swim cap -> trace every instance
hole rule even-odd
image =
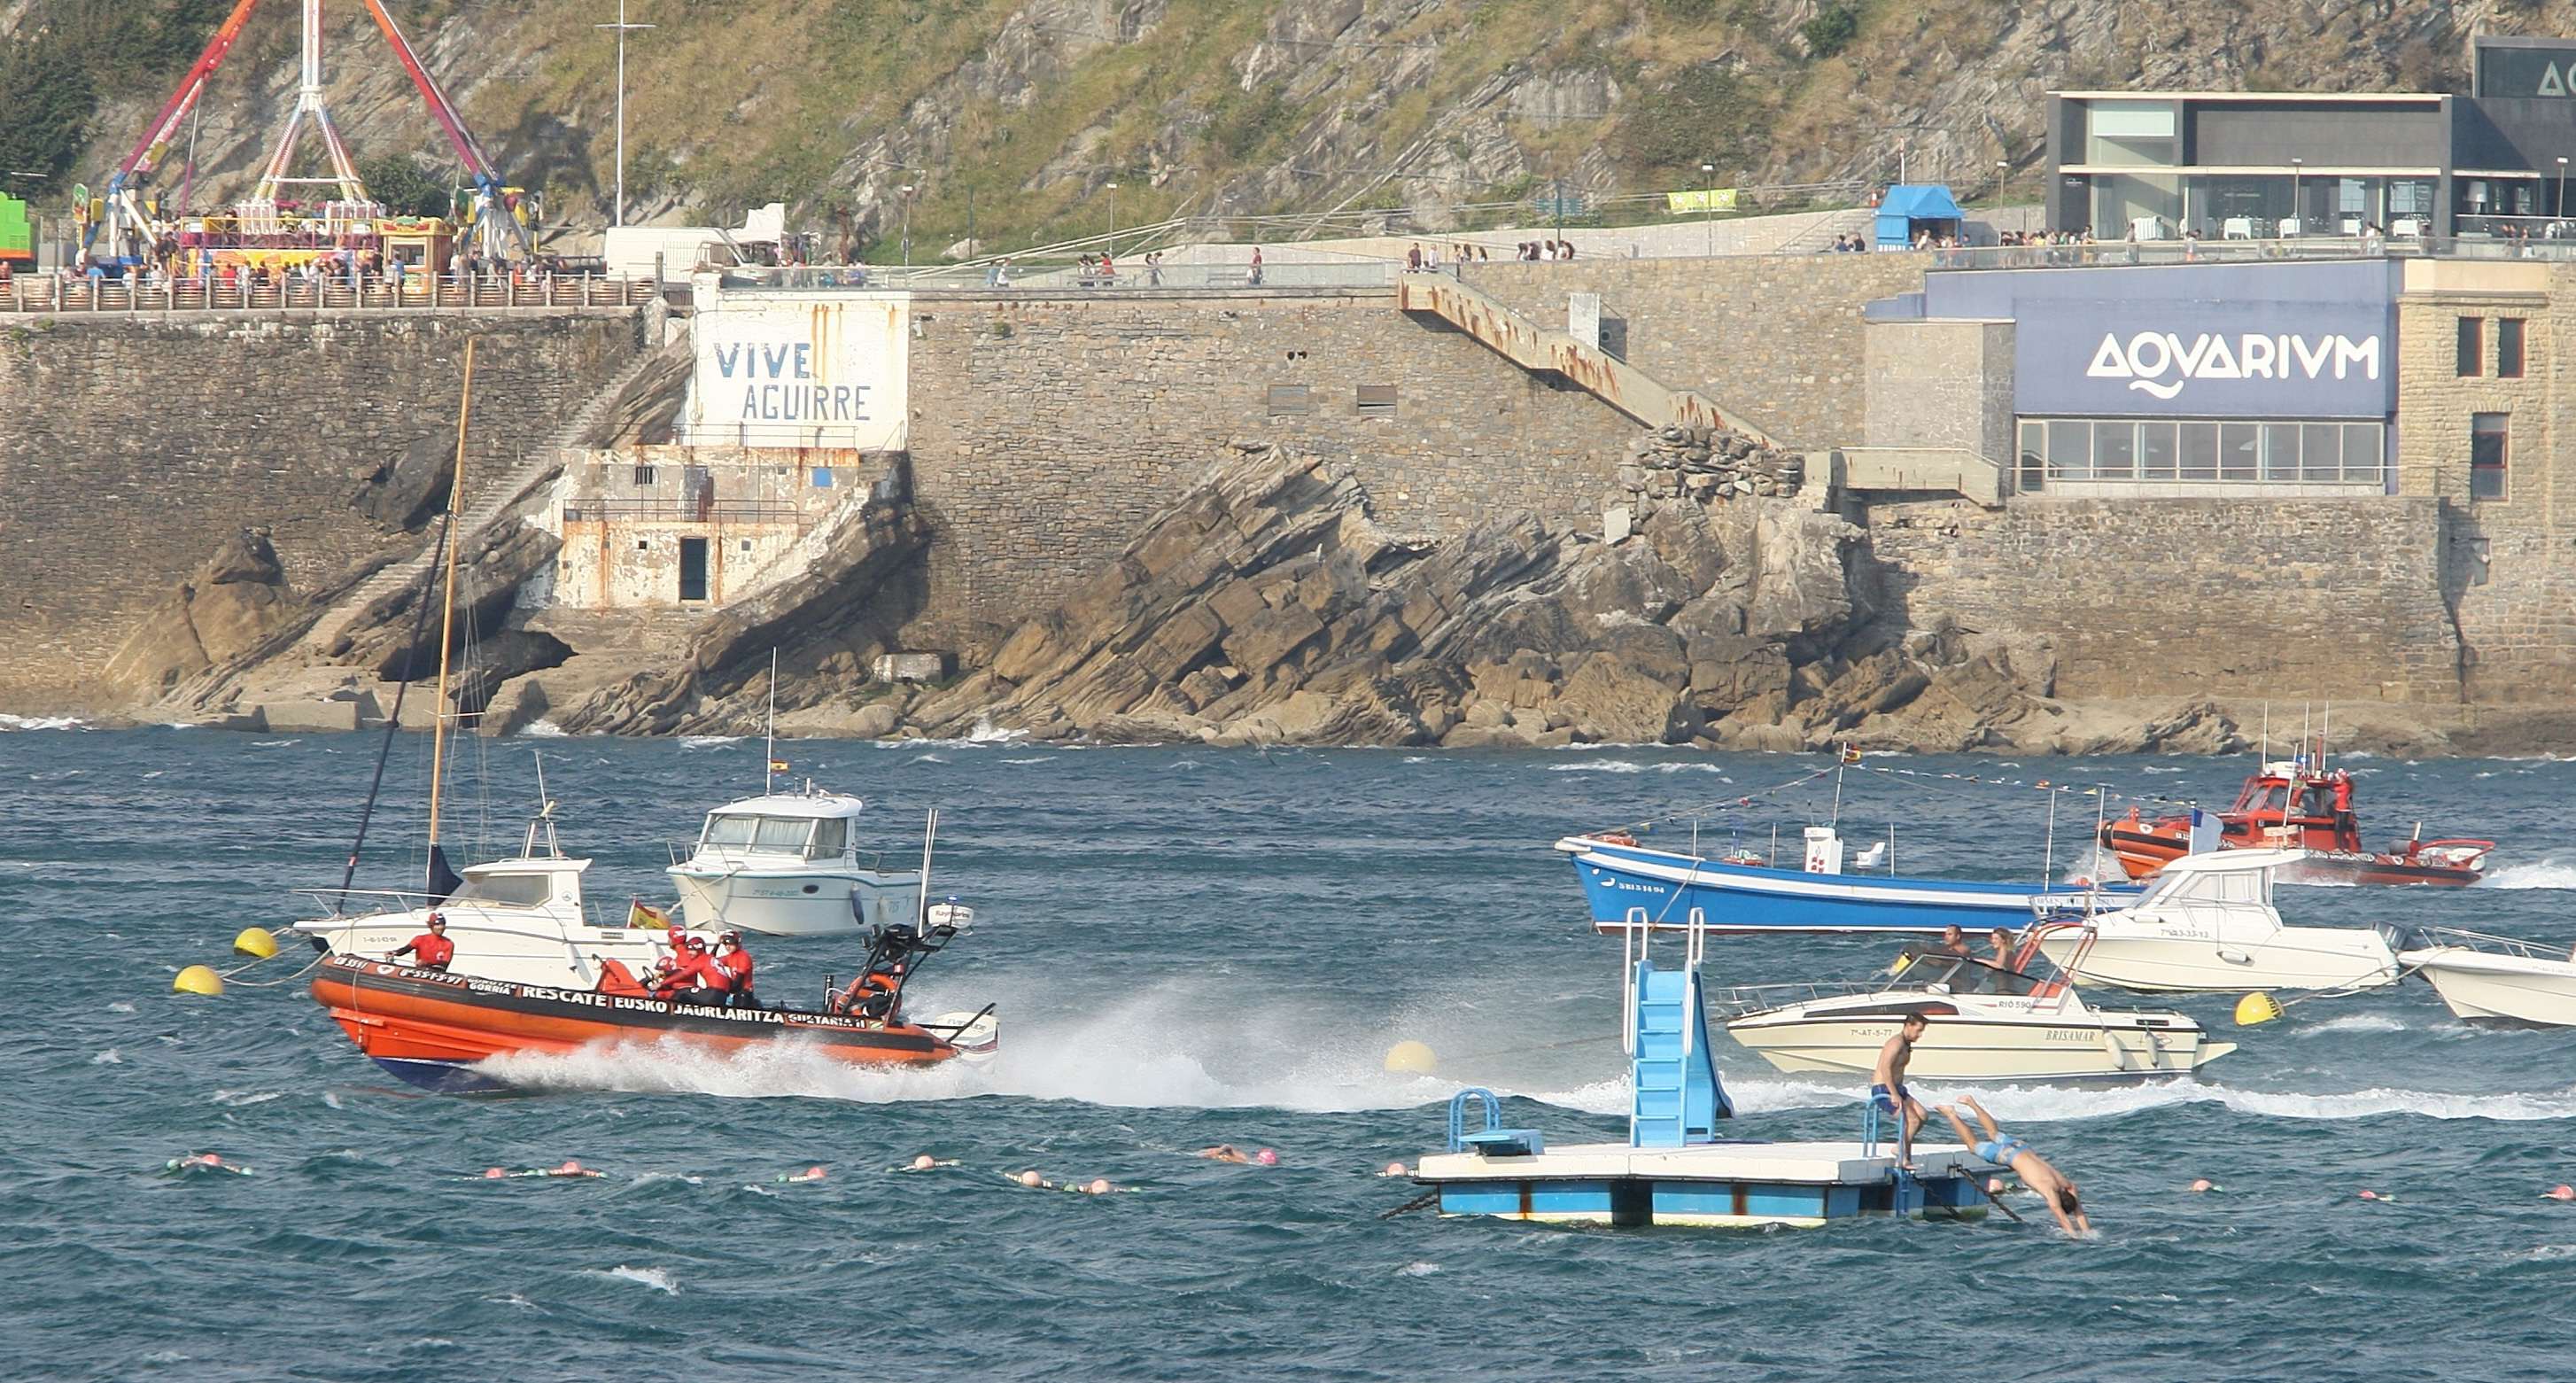
[[[2542,1193],[2543,1197],[2559,1201],[2576,1201],[2576,1186],[2561,1184]]]
[[[484,1179],[503,1179],[508,1175],[501,1167],[490,1167],[482,1174]]]
[[[1279,1157],[1275,1150],[1268,1148],[1263,1148],[1256,1154],[1255,1161],[1261,1165],[1268,1166],[1278,1165]]]
[[[916,1156],[910,1165],[913,1170],[926,1170],[933,1169],[937,1165],[936,1160],[932,1155],[926,1153]]]

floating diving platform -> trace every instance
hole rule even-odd
[[[1994,1170],[1962,1147],[1915,1146],[1915,1173],[1900,1175],[1892,1148],[1872,1156],[1861,1142],[1728,1142],[1659,1149],[1604,1143],[1545,1149],[1520,1155],[1497,1155],[1475,1149],[1423,1156],[1415,1180],[1438,1191],[1437,1210],[1442,1216],[1486,1216],[1549,1223],[1755,1228],[1775,1225],[1806,1228],[1864,1215],[1904,1215],[1919,1218],[1981,1218],[1989,1206],[1980,1182]]]
[[[1960,1145],[1917,1144],[1912,1171],[1900,1170],[1892,1138],[1881,1143],[1875,1111],[1866,1111],[1860,1141],[1770,1142],[1718,1138],[1718,1122],[1735,1114],[1711,1059],[1700,971],[1705,930],[1692,926],[1684,968],[1659,971],[1647,956],[1654,936],[1650,926],[1629,928],[1624,948],[1624,1046],[1631,1060],[1632,1098],[1629,1141],[1549,1148],[1540,1130],[1503,1127],[1498,1098],[1483,1088],[1460,1091],[1449,1104],[1447,1150],[1422,1156],[1413,1178],[1443,1217],[1486,1216],[1529,1221],[1617,1226],[1810,1227],[1866,1215],[1982,1219],[1989,1204],[1983,1181],[1997,1169]]]

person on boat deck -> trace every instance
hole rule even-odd
[[[1989,1112],[1971,1095],[1961,1101],[1975,1114],[1985,1138],[1973,1134],[1951,1106],[1938,1106],[1963,1143],[1969,1145],[1980,1159],[2009,1168],[2045,1202],[2065,1232],[2072,1236],[2090,1235],[2092,1229],[2080,1201],[2076,1184],[2017,1137],[2004,1135]]]
[[[2013,973],[2021,973],[2022,966],[2016,962],[2014,933],[2008,928],[1994,928],[1990,935],[1990,943],[1993,949],[1993,963],[2000,969]]]
[[[433,912],[425,922],[428,930],[387,954],[390,961],[410,954],[418,968],[441,971],[446,970],[454,954],[454,943],[445,936],[446,923],[442,915]]]
[[[728,930],[721,934],[714,958],[716,964],[725,970],[731,982],[730,1005],[739,1008],[759,1008],[753,992],[754,961],[743,945],[738,932]]]
[[[720,1007],[727,1005],[732,983],[731,974],[706,952],[704,939],[692,936],[686,939],[686,949],[676,956],[671,970],[657,989],[657,997],[683,1004]]]
[[[1909,1172],[1913,1167],[1911,1155],[1913,1137],[1926,1117],[1925,1109],[1909,1093],[1904,1082],[1915,1044],[1926,1031],[1928,1019],[1918,1011],[1903,1017],[1898,1032],[1881,1047],[1872,1074],[1871,1103],[1880,1114],[1899,1118],[1898,1165]]]
[[[1953,958],[1968,958],[1973,956],[1973,949],[1966,940],[1963,929],[1953,922],[1945,927],[1938,950],[1940,954]]]

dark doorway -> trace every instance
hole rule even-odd
[[[702,538],[680,538],[679,597],[680,602],[705,602],[708,598],[708,562],[709,540]]]

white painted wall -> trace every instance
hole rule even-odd
[[[882,291],[715,291],[709,274],[698,278],[700,296],[692,330],[697,355],[678,441],[699,446],[829,447],[872,451],[903,450],[906,441],[910,293]]]

